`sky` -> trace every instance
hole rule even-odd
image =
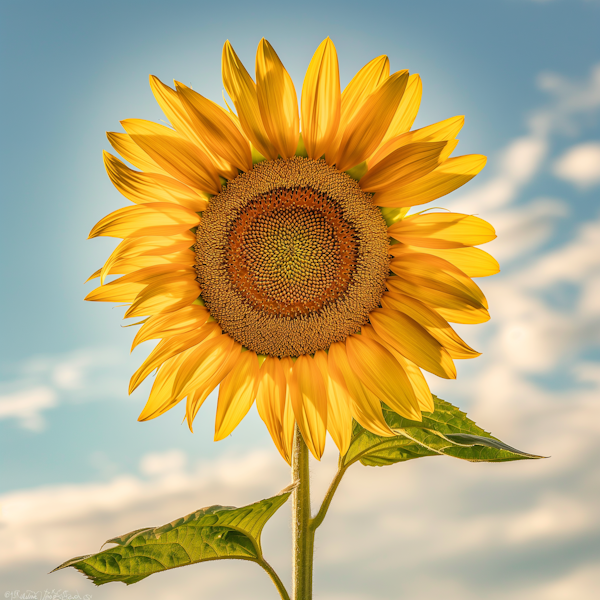
[[[393,70],[407,68],[423,78],[423,99],[415,128],[456,115],[467,116],[457,153],[488,155],[488,166],[473,182],[434,204],[481,217],[495,225],[499,238],[484,247],[501,261],[501,274],[478,281],[490,302],[490,323],[459,327],[459,333],[483,356],[458,365],[457,381],[430,379],[431,391],[465,410],[483,428],[515,447],[551,458],[503,464],[472,464],[441,456],[383,468],[355,466],[349,471],[317,536],[314,597],[324,600],[427,600],[431,599],[595,600],[600,584],[600,406],[600,42],[600,2],[596,0],[422,0],[418,2],[264,2],[52,1],[3,0],[0,4],[0,106],[2,110],[0,276],[0,592],[56,589],[100,599],[276,599],[277,593],[257,566],[238,561],[203,564],[156,575],[130,587],[115,583],[98,588],[73,569],[46,574],[67,558],[97,551],[105,539],[145,526],[157,526],[210,504],[239,506],[274,494],[288,484],[290,475],[254,409],[228,439],[213,443],[215,397],[205,403],[191,435],[178,407],[155,421],[137,423],[149,386],[127,395],[128,379],[149,351],[142,347],[128,354],[135,328],[122,328],[123,309],[82,300],[93,285],[82,282],[101,265],[116,242],[110,239],[85,240],[90,229],[102,216],[126,204],[107,178],[101,159],[108,131],[119,131],[122,118],[164,119],[149,90],[148,75],[182,82],[221,103],[220,56],[228,38],[251,72],[259,39],[269,39],[300,90],[307,64],[319,43],[329,35],[338,49],[342,87],[370,58],[387,53]],[[287,582],[290,575],[288,505],[264,528],[264,554]],[[330,439],[323,462],[312,464],[314,503],[323,495],[338,459]]]

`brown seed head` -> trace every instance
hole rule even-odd
[[[294,156],[290,159],[263,162],[229,182],[223,193],[212,198],[197,230],[196,271],[206,305],[223,330],[238,342],[260,354],[282,357],[313,353],[345,338],[366,323],[369,312],[379,305],[388,272],[388,245],[387,228],[380,212],[352,178],[323,162]]]

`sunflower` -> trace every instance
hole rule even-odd
[[[128,304],[125,317],[144,317],[132,347],[149,340],[160,340],[131,379],[130,393],[155,370],[157,375],[139,421],[156,418],[186,398],[185,417],[190,428],[205,399],[219,385],[214,440],[228,436],[255,404],[280,454],[290,463],[295,425],[315,458],[322,457],[327,430],[343,455],[349,446],[353,420],[379,436],[395,436],[383,417],[382,403],[405,418],[420,420],[422,411],[433,411],[432,397],[421,369],[446,379],[457,376],[453,360],[479,356],[448,323],[482,323],[489,319],[485,296],[471,278],[495,274],[499,266],[490,255],[474,247],[496,238],[492,226],[475,216],[444,212],[418,212],[408,216],[409,208],[431,202],[470,181],[486,164],[483,155],[451,156],[465,118],[458,116],[411,132],[421,100],[421,78],[403,69],[390,75],[388,57],[379,56],[362,68],[341,93],[336,49],[329,38],[322,42],[311,60],[302,87],[300,111],[293,82],[271,45],[262,38],[256,54],[256,83],[249,75],[228,41],[222,51],[223,84],[237,111],[223,108],[177,81],[174,90],[151,75],[150,88],[172,127],[136,119],[121,121],[126,133],[107,133],[111,145],[136,171],[111,154],[104,153],[106,169],[115,187],[134,204],[107,215],[92,230],[89,237],[108,236],[122,239],[103,267],[91,276],[101,282],[85,299]]]

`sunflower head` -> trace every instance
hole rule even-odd
[[[422,411],[433,411],[433,401],[421,369],[448,379],[456,376],[453,360],[477,356],[448,323],[480,323],[489,319],[485,297],[471,278],[494,274],[499,268],[493,257],[475,247],[495,238],[492,226],[477,217],[447,212],[407,212],[453,191],[474,177],[485,166],[485,156],[452,156],[464,118],[456,117],[411,131],[420,104],[421,79],[405,70],[390,74],[388,57],[379,56],[362,68],[341,93],[336,49],[328,37],[313,54],[303,84],[299,111],[294,84],[273,48],[263,38],[257,49],[255,82],[227,41],[222,54],[223,84],[236,110],[225,109],[182,84],[169,87],[152,75],[151,89],[172,127],[135,119],[121,122],[126,133],[108,133],[110,144],[133,168],[106,152],[106,170],[117,189],[133,203],[106,216],[92,230],[90,237],[104,235],[123,239],[94,278],[100,277],[100,286],[87,295],[87,300],[119,302],[129,305],[124,317],[145,317],[132,346],[148,340],[160,341],[131,379],[130,392],[157,369],[149,400],[138,419],[153,419],[185,399],[189,428],[206,397],[219,385],[215,440],[229,436],[256,401],[257,409],[281,455],[290,462],[294,427],[298,426],[314,457],[322,457],[327,430],[343,455],[349,446],[353,419],[376,435],[394,436],[383,417],[382,403],[406,418],[420,420]]]

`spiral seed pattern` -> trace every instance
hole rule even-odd
[[[356,265],[358,245],[352,227],[343,219],[340,209],[324,195],[309,188],[279,189],[254,197],[236,221],[228,237],[230,253],[227,259],[227,267],[233,286],[257,309],[275,316],[293,317],[317,311],[326,304],[336,300],[347,288]]]
[[[222,193],[212,198],[197,230],[196,255],[196,270],[204,301],[219,325],[236,341],[260,354],[282,357],[313,353],[345,338],[366,323],[369,312],[379,305],[388,272],[388,242],[386,225],[379,211],[354,180],[323,162],[294,156],[290,159],[263,162],[229,182]]]

